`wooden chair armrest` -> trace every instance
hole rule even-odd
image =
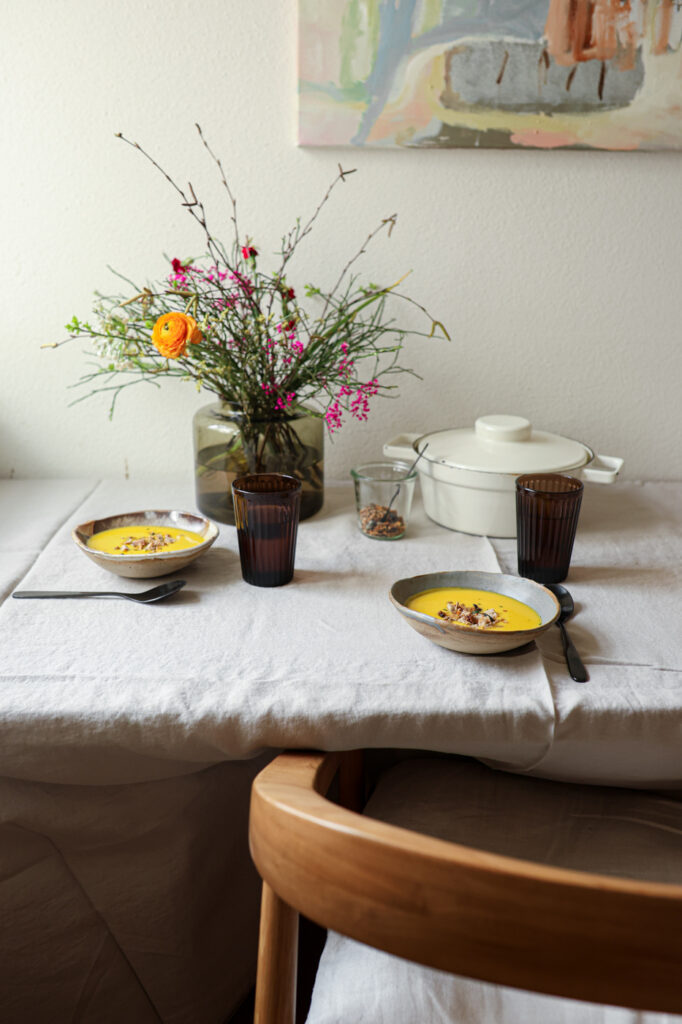
[[[324,796],[344,754],[293,753],[282,754],[259,774],[252,788],[250,839],[252,857],[264,881],[288,904],[323,926],[399,956],[440,969],[511,986],[609,1004],[617,988],[620,1005],[670,1011],[676,997],[676,1012],[682,1012],[682,994],[676,981],[682,956],[682,887],[623,879],[551,867],[487,852],[433,838],[365,817],[332,803]],[[631,987],[623,977],[630,969],[633,975]],[[638,937],[633,955],[633,931]]]

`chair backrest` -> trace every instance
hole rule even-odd
[[[323,926],[390,953],[441,970],[531,991],[646,1010],[682,1013],[682,886],[620,878],[546,866],[432,838],[354,813],[325,798],[330,784],[345,755],[296,752],[280,755],[256,777],[252,791],[250,837],[252,857],[264,882],[256,1021],[285,1024],[291,1003],[291,953],[297,910]]]

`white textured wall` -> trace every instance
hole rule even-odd
[[[77,342],[54,351],[39,346],[65,336],[61,326],[75,313],[88,314],[93,290],[116,290],[107,263],[134,278],[156,277],[166,268],[160,254],[183,257],[202,253],[202,235],[167,185],[141,157],[113,136],[118,130],[137,140],[180,180],[190,180],[207,202],[214,224],[228,220],[223,195],[193,127],[198,120],[226,167],[238,197],[241,223],[266,252],[298,215],[311,211],[341,163],[360,169],[338,193],[302,252],[291,281],[298,287],[310,278],[329,284],[378,218],[398,211],[400,221],[390,240],[381,239],[364,263],[369,279],[389,282],[411,268],[409,292],[449,326],[453,342],[415,340],[405,356],[424,381],[406,379],[398,400],[377,402],[367,424],[349,424],[328,448],[328,473],[340,477],[354,461],[380,453],[381,443],[396,432],[466,424],[484,412],[512,412],[528,416],[537,426],[580,438],[607,454],[623,455],[630,478],[682,478],[682,365],[679,296],[682,285],[682,154],[558,152],[303,150],[295,146],[296,0],[22,0],[3,9],[0,195],[2,214],[2,375],[0,379],[0,476],[164,475],[191,471],[191,412],[206,400],[189,385],[140,386],[123,397],[113,423],[99,398],[68,408],[85,361]]]

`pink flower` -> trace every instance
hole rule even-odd
[[[289,408],[296,396],[296,392],[286,393],[284,398],[280,397],[279,396],[275,404],[275,410],[285,410]]]
[[[250,297],[253,293],[253,286],[250,280],[238,273],[235,273],[230,275],[231,280],[238,284],[243,293]]]
[[[185,287],[190,283],[187,274],[189,267],[185,267],[179,259],[175,258],[171,261],[172,271],[168,278],[169,283]]]
[[[250,246],[243,246],[241,252],[242,252],[242,256],[245,260],[248,259],[257,257],[258,253],[256,249]]]
[[[366,420],[369,412],[369,406],[366,398],[361,391],[358,391],[355,397],[351,403],[350,410],[352,415],[359,420]]]
[[[330,433],[332,433],[336,430],[341,428],[342,424],[342,410],[338,402],[336,401],[330,404],[324,415],[325,420]]]
[[[377,394],[379,389],[377,379],[373,378],[372,380],[359,386],[350,405],[350,411],[353,416],[359,420],[363,421],[367,419],[370,410],[368,398]]]

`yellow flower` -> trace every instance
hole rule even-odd
[[[152,331],[152,342],[163,357],[171,359],[178,358],[185,354],[187,343],[196,344],[202,341],[203,337],[195,319],[187,314],[177,312],[170,312],[159,317]]]

